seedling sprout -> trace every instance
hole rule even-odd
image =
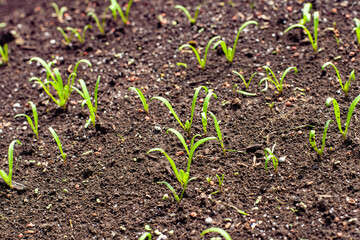
[[[322,71],[328,66],[330,65],[331,66],[334,68],[338,79],[341,87],[346,95],[347,95],[350,86],[351,80],[355,80],[355,72],[356,71],[352,70],[349,77],[349,81],[344,84],[346,85],[343,85],[343,83],[341,79],[341,77],[338,70],[334,64],[330,62],[326,62],[322,67]]]
[[[249,81],[246,81],[242,74],[236,71],[232,71],[233,73],[239,76],[242,80],[244,84],[246,89],[248,89],[249,86],[252,79],[257,73],[258,72],[253,73],[250,78]]]
[[[282,75],[279,82],[276,76],[272,70],[267,66],[263,66],[263,67],[266,71],[266,73],[267,77],[260,80],[259,85],[259,87],[264,80],[266,85],[265,87],[262,91],[266,91],[267,89],[267,81],[269,81],[273,83],[277,89],[279,93],[279,95],[281,95],[283,90],[283,82],[285,78],[285,77],[290,70],[294,69],[295,73],[297,73],[297,68],[295,67],[290,67],[285,70]],[[271,72],[271,76],[270,74]]]
[[[321,157],[324,149],[326,138],[327,131],[329,126],[330,122],[332,122],[332,120],[328,120],[325,125],[324,132],[323,131],[322,145],[321,149],[318,149],[316,145],[315,136],[315,130],[311,130],[309,136],[309,141],[314,150],[318,153],[319,158]]]
[[[196,9],[194,17],[191,17],[191,16],[188,10],[184,7],[180,5],[176,5],[174,8],[182,10],[185,14],[189,20],[191,24],[195,24],[199,11],[201,7],[201,5],[198,5]]]
[[[13,154],[14,146],[17,142],[20,146],[21,144],[22,143],[18,140],[15,140],[10,143],[8,151],[8,159],[9,171],[7,175],[1,168],[0,171],[0,175],[1,177],[7,185],[11,188],[13,187],[12,183],[13,169]]]
[[[356,26],[353,30],[355,31],[359,47],[360,47],[360,20],[358,18],[354,18],[354,19]]]
[[[132,4],[133,0],[129,0],[129,1],[126,8],[125,15],[124,12],[123,12],[121,7],[118,3],[117,0],[110,0],[111,4],[108,8],[109,8],[112,13],[114,19],[117,20],[117,12],[118,12],[122,20],[122,21],[125,25],[129,24],[128,19],[130,8]]]
[[[214,227],[215,228],[210,228],[203,231],[200,236],[201,238],[206,234],[212,232],[220,234],[221,236],[225,238],[225,240],[231,240],[231,238],[229,234],[224,230],[223,229]]]
[[[59,9],[58,5],[54,2],[52,2],[51,5],[51,7],[52,5],[55,11],[55,13],[59,22],[61,23],[65,22],[63,20],[64,11],[65,12],[67,11],[67,7],[65,6],[64,6]]]
[[[37,139],[39,139],[38,132],[38,116],[36,106],[32,101],[27,102],[29,103],[32,109],[33,116],[33,120],[32,121],[31,117],[25,114],[18,114],[13,118],[22,117],[26,117],[26,118],[28,122],[31,127],[31,128],[35,134]]]
[[[90,12],[89,11],[88,16],[91,16],[95,21],[98,28],[102,35],[105,35],[105,29],[104,31],[105,23],[105,13],[104,11],[102,20],[101,24],[97,16],[94,12]]]
[[[264,150],[265,156],[265,169],[267,172],[268,168],[268,164],[269,160],[272,160],[275,173],[277,173],[278,164],[278,160],[276,156],[275,156],[273,152],[274,152],[274,149],[276,145],[276,142],[273,147],[271,148],[273,149],[267,148]]]
[[[145,239],[149,240],[152,240],[152,236],[151,233],[147,232],[146,232],[142,234],[138,240],[147,240]]]
[[[306,3],[303,8],[302,10],[303,14],[303,18],[300,20],[299,24],[304,25],[311,20],[311,16],[310,11],[312,8],[312,4],[310,3]]]
[[[0,45],[0,55],[2,59],[1,64],[3,65],[8,64],[8,59],[9,61],[8,54],[8,44],[4,44],[4,45],[2,48]]]
[[[61,156],[63,160],[65,165],[66,165],[66,158],[67,154],[64,153],[62,147],[60,140],[57,134],[53,128],[51,127],[49,127],[49,130],[51,133],[56,142],[61,154]]]
[[[76,36],[81,44],[84,44],[85,39],[85,35],[88,28],[92,29],[92,27],[91,25],[87,25],[82,29],[84,30],[80,31],[74,28],[70,27],[66,27],[66,30],[71,32],[71,36],[69,37],[64,31],[61,27],[56,28],[62,33],[62,34],[64,38],[67,43],[71,42],[73,38],[73,36]]]
[[[208,113],[212,116],[214,123],[215,127],[218,137],[218,139],[220,143],[224,156],[226,156],[226,149],[225,149],[223,140],[222,135],[220,128],[219,123],[217,120],[216,116],[211,112]]]
[[[205,135],[207,135],[207,117],[208,107],[210,100],[210,99],[213,95],[215,99],[217,99],[217,95],[212,92],[214,91],[210,90],[209,91],[204,100],[203,107],[201,115],[202,120],[203,128]]]
[[[144,111],[145,111],[148,116],[149,114],[148,110],[149,106],[150,105],[148,105],[144,96],[140,89],[134,87],[130,87],[129,90],[134,91],[137,93],[143,105],[144,109]]]

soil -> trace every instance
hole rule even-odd
[[[353,21],[360,11],[360,5],[355,1],[312,1],[314,10],[320,11],[319,36],[319,52],[315,54],[307,37],[297,28],[284,35],[283,30],[302,19],[303,1],[254,1],[254,8],[246,1],[219,1],[209,0],[204,2],[195,25],[191,25],[183,13],[173,7],[178,3],[188,8],[192,15],[199,1],[134,1],[130,11],[128,26],[107,16],[106,21],[106,33],[103,37],[87,13],[94,9],[99,16],[109,5],[109,1],[57,1],[58,6],[68,6],[66,21],[59,23],[48,0],[21,1],[0,0],[0,22],[6,22],[8,26],[0,29],[0,44],[8,43],[10,51],[9,65],[0,67],[0,146],[2,159],[0,169],[7,171],[7,152],[10,142],[16,139],[21,140],[22,146],[15,145],[14,157],[19,158],[13,181],[26,185],[24,190],[11,189],[0,184],[0,239],[139,239],[148,224],[155,239],[200,239],[200,232],[211,227],[218,227],[227,231],[233,239],[360,239],[360,169],[359,110],[355,108],[345,142],[339,132],[336,122],[330,124],[323,156],[319,159],[309,143],[309,131],[315,128],[317,145],[321,146],[321,138],[325,122],[330,119],[335,120],[333,106],[327,107],[324,103],[329,96],[339,101],[343,125],[350,105],[360,92],[358,79],[352,81],[348,95],[342,91],[333,69],[322,72],[321,65],[328,61],[334,62],[345,80],[353,69],[358,76],[360,61]],[[190,176],[198,178],[190,182],[182,201],[178,205],[167,187],[156,182],[167,181],[180,193],[181,189],[165,156],[158,153],[146,154],[151,148],[162,148],[172,157],[179,168],[185,169],[187,162],[183,147],[175,135],[165,133],[168,128],[178,129],[189,141],[195,134],[203,134],[200,114],[204,90],[199,93],[191,135],[186,134],[163,103],[150,97],[162,96],[169,100],[183,123],[189,118],[194,91],[199,85],[213,89],[217,97],[210,100],[209,110],[217,116],[224,139],[225,148],[229,150],[224,157],[217,141],[206,142],[196,150]],[[86,58],[93,63],[92,69],[81,64],[77,79],[84,79],[92,94],[98,75],[100,77],[97,127],[83,128],[90,113],[86,107],[82,108],[80,95],[73,91],[66,110],[59,108],[40,87],[29,80],[33,76],[46,77],[42,67],[28,61],[33,57],[40,57],[48,62],[55,59],[65,81],[76,61]],[[203,55],[208,40],[215,36],[222,36],[228,44],[233,44],[238,28],[247,20],[256,20],[260,26],[251,25],[241,34],[233,64],[228,63],[221,49],[209,51],[205,70],[200,69],[192,51],[178,51],[179,46],[192,41]],[[264,65],[268,65],[277,75],[292,65],[297,67],[298,73],[290,71],[286,77],[283,95],[279,96],[271,83],[264,93],[258,85],[261,78],[265,77]],[[75,41],[70,45],[65,45],[57,26],[83,28],[87,23],[94,26],[87,33],[84,45]],[[39,117],[39,141],[34,135],[25,118],[13,118],[20,113],[32,114],[27,101],[33,101],[37,106]],[[247,80],[253,72],[258,72],[247,90],[257,96],[247,96],[237,93],[233,94],[232,85],[239,84],[238,90],[245,90],[242,80],[230,71],[241,71]],[[268,171],[264,169],[264,149],[274,147],[274,153],[281,161],[276,174],[270,162]],[[139,98],[127,89],[132,86],[142,89],[150,105],[150,116],[146,117]],[[62,160],[57,146],[48,129],[51,125],[57,133],[67,154],[66,165]],[[219,189],[217,176],[225,174],[221,193],[211,194]],[[208,136],[217,136],[212,120],[209,120]],[[333,31],[324,29],[333,27],[336,22],[337,44]],[[178,66],[178,62],[186,63],[188,67]],[[311,22],[306,25],[313,31]],[[273,103],[272,110],[267,104]]]

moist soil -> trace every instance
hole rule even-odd
[[[113,19],[109,13],[106,19],[105,36],[101,35],[94,22],[86,13],[93,10],[99,15],[109,6],[109,1],[57,1],[58,6],[68,6],[64,22],[60,23],[54,15],[54,10],[48,1],[6,1],[0,1],[0,22],[7,22],[7,27],[1,29],[0,44],[8,43],[10,51],[9,65],[0,67],[0,135],[1,157],[0,168],[8,172],[7,151],[11,141],[18,139],[23,145],[16,145],[14,155],[18,160],[14,181],[26,185],[24,190],[11,189],[0,183],[0,239],[138,239],[148,224],[155,239],[200,239],[200,232],[211,227],[218,227],[227,231],[233,239],[360,239],[359,108],[355,108],[345,142],[342,138],[335,121],[329,127],[323,156],[319,159],[309,143],[309,130],[316,130],[316,141],[320,148],[325,121],[335,118],[332,104],[326,107],[325,102],[328,97],[334,97],[339,103],[343,126],[351,103],[359,94],[359,80],[352,81],[347,96],[341,89],[334,70],[321,71],[321,65],[330,60],[338,67],[344,81],[353,69],[359,75],[359,56],[353,18],[358,16],[360,5],[355,1],[312,1],[313,9],[320,12],[319,35],[319,52],[315,53],[306,35],[297,28],[284,35],[283,30],[302,19],[303,1],[253,1],[253,9],[248,1],[208,1],[203,2],[196,24],[191,25],[181,10],[173,9],[176,4],[184,5],[193,14],[199,1],[134,1],[130,11],[128,26]],[[190,182],[182,201],[178,204],[166,186],[157,182],[168,181],[179,193],[181,188],[165,156],[160,153],[146,153],[153,148],[162,148],[171,156],[180,169],[186,169],[187,159],[181,143],[174,134],[165,132],[171,127],[180,131],[188,141],[196,134],[204,135],[200,114],[205,93],[201,89],[197,103],[191,135],[187,135],[163,103],[150,97],[161,96],[169,100],[182,121],[189,119],[194,91],[199,86],[206,86],[218,96],[210,99],[209,110],[219,119],[227,152],[225,157],[217,140],[206,142],[196,150],[190,175],[197,178]],[[40,57],[48,62],[54,60],[65,81],[77,60],[88,59],[94,65],[90,68],[80,64],[77,79],[84,79],[91,94],[100,75],[97,127],[83,128],[89,115],[87,107],[81,108],[81,96],[73,91],[66,109],[61,109],[47,96],[39,85],[28,80],[35,76],[45,79],[46,73],[39,64],[28,62],[33,57]],[[233,44],[238,29],[246,20],[256,20],[260,26],[250,25],[241,33],[233,64],[228,63],[221,49],[209,51],[205,70],[199,69],[194,53],[188,50],[180,52],[178,46],[191,42],[203,54],[207,43],[214,36],[222,36],[228,44]],[[299,72],[290,71],[284,80],[285,86],[281,97],[271,83],[265,92],[258,82],[265,77],[264,65],[270,66],[278,77],[289,66],[296,66]],[[83,28],[87,23],[94,26],[87,33],[84,45],[75,41],[66,46],[57,26]],[[25,118],[14,119],[15,114],[26,113],[32,116],[28,101],[33,101],[37,106],[39,117],[39,141],[34,135]],[[264,149],[274,147],[274,153],[280,161],[276,174],[270,160],[268,171],[264,167]],[[148,118],[143,110],[140,99],[127,89],[132,86],[142,89],[150,105]],[[67,157],[64,163],[48,127],[53,127],[58,134]],[[247,90],[240,79],[231,70],[242,72],[246,79],[258,71]],[[232,90],[234,84],[256,96],[245,96]],[[221,193],[210,194],[219,190],[217,175],[225,174]],[[209,119],[208,136],[217,136],[212,119]],[[187,68],[177,65],[178,62],[187,63]],[[312,22],[306,25],[313,31]]]

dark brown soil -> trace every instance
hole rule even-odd
[[[349,128],[347,140],[343,141],[335,122],[330,125],[323,156],[319,160],[309,142],[310,125],[315,126],[318,146],[326,120],[335,119],[333,108],[325,105],[326,97],[333,97],[339,102],[343,124],[349,107],[354,98],[359,95],[359,80],[353,81],[347,96],[341,90],[333,68],[321,73],[321,65],[328,61],[334,62],[345,80],[353,69],[358,77],[360,59],[353,27],[360,8],[356,1],[312,1],[315,10],[320,12],[319,35],[320,52],[315,54],[306,36],[298,29],[283,35],[284,30],[302,17],[302,1],[253,1],[255,8],[251,8],[248,1],[234,1],[234,7],[227,1],[205,0],[195,26],[191,26],[183,13],[173,8],[177,3],[188,7],[192,15],[199,2],[185,0],[181,1],[139,0],[134,2],[131,8],[128,27],[109,16],[106,20],[106,35],[101,36],[93,20],[85,15],[93,8],[99,16],[108,5],[108,1],[56,1],[59,6],[67,6],[71,19],[59,24],[48,1],[0,1],[0,22],[7,22],[7,27],[0,29],[0,44],[8,43],[10,50],[10,65],[0,67],[0,146],[2,159],[0,169],[8,170],[6,154],[11,141],[17,139],[21,141],[14,154],[19,160],[14,176],[15,181],[26,185],[26,190],[19,191],[0,184],[0,239],[138,239],[148,224],[155,239],[200,239],[200,233],[211,226],[225,229],[233,239],[360,239],[360,171],[359,109],[355,110]],[[186,168],[187,160],[182,145],[174,135],[165,133],[168,128],[174,128],[186,135],[164,104],[154,99],[150,104],[150,119],[146,120],[140,100],[128,88],[132,86],[142,88],[148,101],[155,96],[162,96],[168,99],[184,123],[189,116],[194,89],[202,85],[212,89],[218,98],[211,98],[209,109],[220,120],[226,149],[231,149],[224,158],[218,142],[210,141],[199,147],[191,169],[191,176],[198,178],[191,182],[180,205],[176,203],[168,189],[157,181],[167,181],[180,193],[180,187],[166,158],[158,153],[145,154],[150,148],[161,147],[174,159],[179,168]],[[86,107],[82,108],[80,95],[73,91],[67,110],[63,110],[47,97],[39,86],[28,81],[33,76],[45,77],[42,67],[28,61],[36,56],[49,61],[54,59],[64,78],[68,75],[68,67],[84,57],[93,63],[93,68],[79,68],[78,77],[84,79],[92,92],[97,78],[100,74],[98,127],[83,129],[89,114]],[[202,56],[208,40],[219,34],[232,44],[238,29],[247,20],[257,20],[260,26],[249,25],[240,37],[233,64],[229,65],[221,50],[209,51],[205,70],[199,69],[193,53],[189,51],[178,52],[179,45],[194,41]],[[298,67],[298,73],[289,72],[285,80],[286,86],[282,96],[278,96],[272,84],[265,93],[258,85],[265,72],[258,69],[267,64],[278,74],[291,66]],[[66,46],[57,27],[81,27],[92,23],[83,45],[75,42],[70,46]],[[31,100],[38,107],[40,140],[36,140],[25,118],[13,118],[20,113],[32,114],[30,108],[24,105]],[[232,87],[236,82],[244,90],[242,81],[230,71],[242,71],[246,79],[258,70],[248,90],[257,96],[233,95]],[[276,144],[274,154],[279,158],[286,157],[275,174],[271,163],[268,172],[264,168],[264,149]],[[48,129],[51,125],[56,130],[67,154],[67,166],[62,160],[58,149]],[[200,115],[201,105],[198,101],[191,135],[203,133]],[[223,192],[209,195],[218,190],[216,174],[225,174]],[[324,29],[333,27],[334,21],[338,32],[339,46],[332,32]],[[213,121],[209,119],[208,136],[216,136]],[[176,66],[178,62],[187,63],[187,68]],[[208,184],[206,177],[212,177],[214,185]],[[274,107],[272,112],[267,104],[273,102]],[[247,216],[240,214],[236,209],[247,212]],[[160,232],[167,237],[157,236],[154,232]],[[163,200],[164,193],[169,195],[168,200]],[[158,20],[160,14],[167,23]],[[198,98],[206,97],[202,91]]]

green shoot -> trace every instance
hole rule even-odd
[[[65,33],[61,27],[56,28],[62,33],[62,34],[66,42],[71,42],[74,35],[75,36],[76,36],[81,44],[84,44],[86,31],[90,28],[91,30],[92,26],[90,25],[86,25],[81,32],[76,29],[71,27],[66,27],[67,32],[68,31],[71,31],[72,33],[70,37]]]
[[[157,183],[161,184],[165,184],[173,194],[175,199],[178,203],[180,202],[186,189],[188,184],[190,181],[196,179],[194,178],[190,178],[190,169],[191,165],[194,155],[195,151],[199,146],[208,141],[212,140],[216,140],[216,138],[214,137],[209,137],[201,139],[195,143],[194,142],[196,137],[200,136],[201,135],[196,135],[192,138],[190,147],[190,151],[186,143],[185,139],[183,137],[177,130],[171,128],[167,130],[167,133],[171,132],[175,134],[177,136],[184,147],[188,156],[188,163],[186,173],[184,170],[180,169],[180,171],[179,171],[171,157],[162,149],[158,148],[154,148],[150,150],[147,152],[148,154],[155,151],[159,151],[159,152],[163,153],[169,162],[176,177],[178,181],[182,187],[183,188],[180,196],[176,194],[176,192],[174,188],[168,183],[163,181]]]
[[[208,182],[209,186],[212,179],[212,177],[206,177],[206,181]]]
[[[253,73],[248,82],[244,79],[243,75],[238,72],[234,71],[232,71],[233,73],[239,76],[242,80],[244,84],[246,89],[248,89],[249,86],[252,79],[257,73],[258,72]]]
[[[227,46],[225,42],[226,41],[221,40],[215,43],[213,49],[214,49],[219,45],[221,45],[223,51],[229,63],[232,63],[233,61],[236,49],[236,46],[239,40],[240,35],[243,29],[247,26],[251,24],[256,24],[254,25],[258,26],[258,23],[255,21],[247,21],[240,27],[238,31],[237,36],[234,43],[233,48]]]
[[[359,47],[360,47],[360,20],[358,18],[354,18],[354,19],[356,26],[353,30],[354,30],[356,34]]]
[[[201,59],[199,54],[198,52],[192,45],[188,44],[181,45],[179,48],[179,50],[181,50],[186,47],[189,48],[191,48],[194,53],[196,57],[198,62],[202,69],[205,69],[207,54],[210,47],[213,41],[219,38],[220,38],[220,36],[216,36],[211,39],[210,40],[207,45],[205,51],[204,57],[205,58]]]
[[[218,177],[219,183],[219,189],[221,193],[222,191],[222,187],[224,179],[225,174],[221,175],[223,176],[221,178],[220,176],[216,174],[217,179]]]
[[[88,16],[90,16],[94,19],[99,30],[102,34],[103,35],[105,35],[105,29],[104,31],[105,21],[105,11],[103,15],[102,21],[101,24],[97,16],[94,12],[90,12],[89,11]]]
[[[51,127],[49,127],[49,129],[51,133],[57,144],[61,154],[61,156],[63,160],[65,165],[66,165],[66,158],[67,154],[64,153],[62,147],[60,140],[54,129]]]
[[[13,154],[14,146],[17,142],[20,146],[21,144],[22,143],[18,140],[15,140],[10,143],[8,151],[8,159],[9,171],[7,175],[5,172],[6,171],[0,170],[0,175],[1,177],[7,185],[11,188],[13,187],[12,183],[13,167]]]
[[[179,66],[183,66],[186,70],[187,68],[187,64],[186,63],[178,62],[177,65]]]
[[[340,112],[338,103],[337,102],[334,98],[329,97],[326,101],[326,106],[330,107],[330,103],[333,103],[334,108],[334,112],[338,126],[340,133],[341,133],[344,140],[346,139],[346,136],[353,112],[357,104],[360,100],[360,95],[358,95],[353,101],[350,106],[348,112],[347,117],[345,130],[343,132],[342,128]]]
[[[318,30],[319,16],[319,12],[317,11],[313,13],[314,21],[314,39],[312,36],[310,32],[304,25],[300,24],[296,24],[291,26],[284,31],[284,33],[286,33],[290,30],[294,28],[299,27],[303,29],[307,34],[313,48],[316,53],[318,49]]]
[[[209,110],[209,114],[212,116],[214,123],[215,127],[218,137],[218,139],[220,143],[224,156],[226,156],[226,149],[225,149],[223,140],[222,135],[220,128],[219,123],[217,120],[216,116],[211,112]]]
[[[264,66],[262,67],[266,69],[266,73],[267,77],[260,80],[259,85],[260,86],[262,82],[266,81],[265,82],[266,86],[263,90],[260,91],[265,91],[267,88],[267,81],[269,81],[273,83],[277,89],[279,93],[279,95],[281,95],[283,90],[283,82],[285,77],[290,70],[294,69],[295,73],[297,73],[297,68],[295,67],[290,67],[285,70],[280,79],[280,81],[277,79],[273,71],[267,66]],[[270,74],[271,72],[271,76]]]
[[[148,116],[149,114],[148,109],[149,105],[148,105],[144,96],[140,89],[134,87],[130,87],[129,90],[135,91],[138,95],[143,105],[145,111]]]
[[[266,105],[268,105],[270,109],[270,113],[271,112],[273,111],[274,103],[274,102],[270,103],[266,103]]]
[[[6,27],[7,24],[4,22],[0,22],[0,28],[2,28]]]
[[[232,240],[229,234],[224,230],[220,228],[212,227],[214,228],[210,228],[203,231],[200,236],[201,238],[206,234],[212,232],[218,233],[219,234],[225,238],[225,240]]]
[[[75,77],[77,76],[77,70],[80,63],[84,63],[91,67],[92,65],[88,60],[82,59],[77,62],[72,72],[69,76],[67,85],[64,86],[64,84],[58,68],[51,69],[51,63],[47,63],[42,59],[38,57],[33,57],[35,58],[30,59],[30,63],[33,61],[37,61],[46,69],[47,73],[46,80],[43,82],[40,78],[36,77],[32,77],[29,81],[34,81],[38,84],[42,86],[47,95],[60,107],[66,109],[67,103],[69,99],[70,95],[72,91],[72,87],[75,81]],[[58,99],[54,97],[51,93],[49,88],[51,84],[58,96]]]
[[[74,87],[71,87],[75,90],[81,95],[84,99],[82,103],[82,107],[84,107],[85,103],[86,103],[90,112],[90,117],[88,121],[86,122],[85,127],[86,128],[88,127],[91,122],[94,127],[95,127],[97,114],[98,96],[98,88],[100,80],[100,76],[98,76],[98,77],[94,91],[94,107],[92,104],[91,99],[89,94],[85,83],[84,80],[80,79],[79,81],[82,88],[82,91]]]
[[[51,6],[53,6],[54,9],[58,20],[61,23],[65,22],[63,20],[63,18],[64,12],[67,11],[67,7],[65,6],[64,6],[59,9],[58,5],[54,2],[53,3],[52,1]]]
[[[180,5],[176,5],[175,8],[178,9],[182,10],[185,14],[189,20],[191,24],[195,24],[199,11],[201,7],[201,5],[198,5],[196,9],[194,17],[191,17],[191,16],[188,10],[184,7]]]
[[[306,3],[303,8],[302,10],[303,14],[303,18],[300,20],[299,24],[304,25],[311,20],[311,16],[310,11],[312,7],[312,4],[310,3]]]
[[[330,65],[331,66],[334,68],[338,79],[341,87],[346,95],[347,95],[350,86],[351,80],[355,80],[355,74],[353,69],[351,73],[350,74],[349,81],[345,83],[345,85],[344,86],[342,81],[338,70],[334,64],[330,62],[326,62],[322,67],[322,71],[328,66]]]
[[[316,145],[315,138],[315,130],[311,130],[309,136],[309,141],[314,150],[318,153],[319,158],[320,158],[323,152],[325,144],[327,131],[329,126],[330,122],[332,122],[332,120],[328,120],[325,125],[324,132],[323,131],[322,145],[321,149],[318,149]]]
[[[110,0],[111,4],[108,8],[111,10],[114,19],[117,20],[117,12],[118,12],[121,18],[123,23],[127,25],[129,24],[128,19],[128,17],[131,5],[132,5],[133,0],[129,0],[126,10],[125,15],[124,14],[121,7],[120,6],[117,1],[118,0]]]
[[[2,48],[0,45],[0,55],[2,59],[1,64],[3,65],[7,64],[9,59],[8,56],[8,44],[4,44],[4,45]]]
[[[34,120],[31,119],[28,115],[24,114],[18,114],[13,118],[22,117],[26,117],[27,120],[32,129],[35,134],[37,139],[39,139],[38,132],[38,116],[36,106],[32,101],[27,102],[30,104],[32,109],[33,117]]]
[[[204,86],[199,86],[195,91],[192,104],[190,121],[188,120],[183,124],[173,109],[171,105],[165,98],[161,97],[155,97],[151,98],[151,100],[155,99],[159,100],[165,104],[178,122],[183,129],[189,134],[190,134],[195,110],[195,107],[198,95],[201,89],[204,88],[206,94],[207,92],[208,94],[208,89]]]
[[[273,152],[276,145],[276,142],[273,147],[271,148],[273,149],[267,148],[264,150],[265,156],[265,168],[266,172],[268,168],[268,163],[270,159],[272,160],[275,173],[277,173],[278,164],[278,160],[274,154]]]
[[[208,107],[210,100],[211,97],[214,96],[216,100],[217,99],[217,95],[212,92],[214,91],[210,90],[209,91],[204,100],[203,107],[201,115],[202,120],[203,128],[205,135],[207,135],[207,117]]]
[[[146,232],[142,234],[138,240],[147,240],[145,239],[149,240],[152,240],[152,236],[151,233],[147,232]]]

